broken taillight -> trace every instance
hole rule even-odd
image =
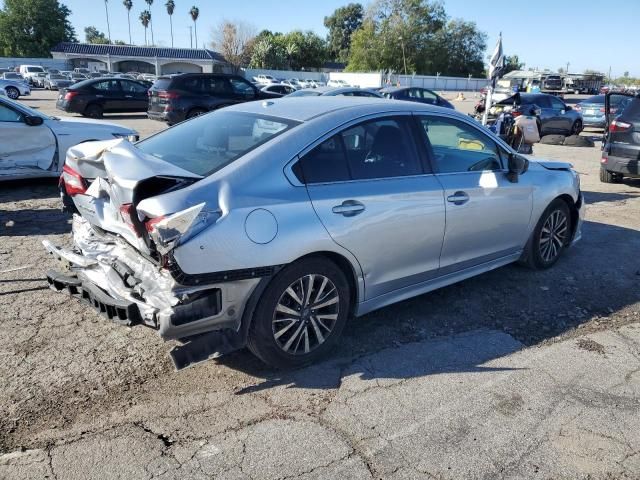
[[[133,217],[134,213],[134,209],[132,204],[124,204],[120,206],[120,214],[122,219],[137,237],[140,237],[140,233],[137,228],[134,222]]]
[[[66,192],[69,196],[74,196],[78,194],[84,194],[87,189],[87,184],[84,178],[76,171],[67,165],[64,165],[62,174],[60,178],[60,183],[64,184]]]

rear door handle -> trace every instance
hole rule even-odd
[[[458,191],[454,193],[454,194],[447,197],[447,201],[456,205],[462,205],[468,202],[469,200],[469,196],[466,192],[462,191]]]
[[[346,217],[351,217],[357,215],[361,213],[365,210],[365,206],[361,203],[354,200],[346,200],[340,205],[335,206],[331,209],[333,213],[342,215]]]
[[[131,95],[125,95],[125,98],[133,98],[133,96]]]

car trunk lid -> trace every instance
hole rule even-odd
[[[144,199],[190,185],[202,177],[140,151],[127,140],[116,140],[86,143],[71,148],[68,152],[63,179],[67,176],[77,186],[73,196],[73,200],[80,214],[94,226],[119,236],[144,253],[153,253],[155,248],[151,243],[143,220],[138,214],[137,205]]]

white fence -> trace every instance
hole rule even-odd
[[[424,76],[398,75],[395,82],[399,82],[401,86],[412,86],[425,88],[433,90],[446,91],[478,91],[488,84],[488,79],[451,77],[435,76]]]
[[[321,72],[303,71],[274,70],[260,69],[248,69],[242,69],[242,72],[246,78],[250,80],[259,75],[270,75],[275,78],[285,79],[294,78],[303,79],[307,80],[308,79],[326,82],[327,80],[327,74]]]
[[[383,86],[383,78],[382,74],[374,72],[370,73],[359,73],[337,72],[331,72],[329,76],[331,80],[344,80],[350,85],[362,88],[379,88]]]

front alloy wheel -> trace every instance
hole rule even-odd
[[[569,228],[569,224],[567,216],[563,210],[559,209],[552,212],[546,220],[541,231],[539,243],[540,254],[544,262],[554,262],[560,254],[562,248],[566,245]]]
[[[341,269],[329,259],[322,257],[309,257],[296,262],[282,269],[270,282],[262,293],[255,309],[248,333],[248,348],[265,363],[278,368],[289,368],[302,366],[311,363],[326,354],[337,342],[343,330],[350,308],[350,288],[347,278]]]
[[[303,355],[309,353],[322,345],[334,329],[340,310],[340,301],[337,289],[331,280],[323,275],[309,274],[293,282],[285,291],[280,298],[273,314],[272,327],[274,338],[279,347],[285,352],[294,355]]]

